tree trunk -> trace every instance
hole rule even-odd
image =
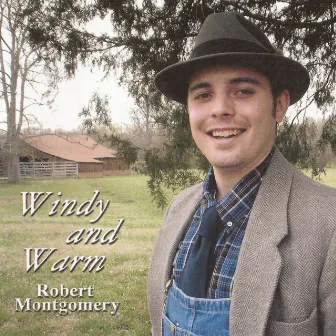
[[[8,182],[11,183],[15,183],[19,182],[20,178],[20,174],[19,159],[18,157],[12,156],[14,157],[10,157],[8,161]]]
[[[7,153],[8,167],[8,182],[11,183],[16,183],[20,181],[20,175],[19,154],[19,144],[20,138],[16,135],[9,139],[8,145],[6,146],[8,149]]]

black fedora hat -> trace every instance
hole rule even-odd
[[[209,15],[204,22],[196,39],[194,47],[188,60],[171,65],[167,67],[158,73],[155,78],[155,83],[158,89],[166,96],[171,99],[183,104],[187,104],[187,96],[190,76],[195,72],[207,66],[221,64],[236,65],[250,67],[261,72],[270,79],[272,85],[280,89],[287,89],[290,94],[290,105],[294,104],[304,95],[308,88],[310,80],[308,72],[304,66],[297,62],[280,54],[272,45],[264,33],[254,24],[239,14],[234,12],[222,12]]]

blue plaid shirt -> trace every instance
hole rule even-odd
[[[270,162],[273,153],[273,149],[265,160],[256,168],[250,172],[233,187],[232,190],[219,201],[214,200],[214,196],[216,189],[216,185],[213,168],[211,168],[203,184],[203,196],[200,206],[197,210],[175,257],[173,267],[173,275],[178,287],[181,273],[184,267],[189,251],[194,243],[201,222],[202,216],[207,208],[216,205],[223,225],[223,229],[219,236],[214,252],[216,260],[214,270],[210,282],[207,294],[207,298],[230,298],[231,296],[234,275],[238,260],[239,253],[245,232],[247,222],[263,176]]]

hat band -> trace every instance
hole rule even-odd
[[[191,54],[190,59],[198,57],[204,56],[221,53],[229,53],[233,52],[246,53],[274,53],[274,50],[269,50],[261,46],[251,42],[234,39],[218,39],[214,40],[211,40],[203,43],[194,48]]]

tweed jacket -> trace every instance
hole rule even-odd
[[[264,176],[256,199],[250,215],[240,253],[234,280],[231,300],[230,323],[230,336],[313,336],[317,335],[336,336],[336,189],[322,185],[305,176],[290,164],[276,148],[269,167]],[[148,300],[153,336],[161,335],[161,318],[163,309],[165,284],[171,275],[173,259],[186,230],[201,199],[202,185],[198,184],[183,191],[175,197],[166,212],[163,225],[156,240],[150,268],[148,286]]]

